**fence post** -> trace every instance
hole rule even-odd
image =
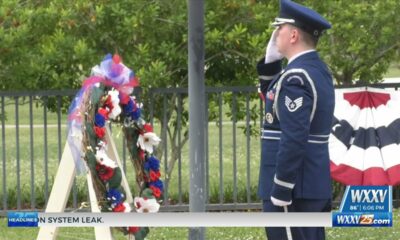
[[[204,0],[190,0],[188,4],[188,50],[189,54],[188,58],[189,80],[189,120],[190,164],[190,178],[189,209],[190,212],[204,212],[205,210],[205,167],[205,135],[204,131],[205,113],[205,94],[204,71]],[[200,240],[205,238],[205,228],[189,228],[189,240]]]

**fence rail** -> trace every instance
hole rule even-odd
[[[1,188],[0,197],[1,201],[0,216],[10,209],[23,209],[42,210],[46,204],[54,177],[56,173],[66,139],[66,113],[69,103],[77,91],[72,89],[62,91],[44,91],[0,92],[1,150]],[[255,87],[208,87],[206,91],[206,112],[208,121],[203,124],[206,135],[206,210],[237,210],[260,209],[261,205],[255,194],[258,178],[260,143],[257,133],[262,125],[263,108]],[[189,159],[187,139],[188,108],[187,88],[174,88],[164,89],[156,88],[148,91],[142,100],[145,102],[144,115],[154,126],[163,140],[156,153],[162,162],[165,187],[163,211],[188,211]],[[83,202],[89,201],[84,178],[76,178],[68,205],[71,210],[78,210]],[[120,136],[118,128],[111,128],[115,131],[114,138],[118,146],[118,150],[123,162],[123,168],[133,189],[134,177],[125,148],[126,144],[124,138]],[[398,186],[394,190],[394,206],[400,206],[400,192]],[[371,86],[398,89],[400,84],[376,84]],[[138,89],[138,98],[143,93]]]
[[[206,117],[209,121],[204,124],[206,144],[206,186],[207,204],[237,204],[236,208],[240,206],[244,209],[257,202],[254,188],[257,184],[258,166],[259,140],[250,134],[251,128],[259,130],[261,125],[261,118],[251,119],[251,110],[257,111],[257,116],[263,115],[260,101],[257,97],[256,87],[233,87],[215,88],[206,88],[206,96],[208,100],[206,106]],[[160,134],[163,140],[162,153],[165,173],[172,171],[174,158],[179,166],[175,175],[178,190],[177,205],[184,204],[182,193],[189,191],[183,187],[182,182],[189,182],[188,176],[184,176],[181,170],[186,168],[187,164],[183,162],[182,154],[188,151],[187,146],[179,146],[181,142],[185,141],[185,131],[187,130],[184,117],[187,113],[187,89],[179,88],[175,89],[153,89],[149,94],[150,118],[162,125]],[[169,201],[171,186],[167,179],[164,200],[165,211],[170,207]],[[171,127],[177,131],[174,139],[168,133]],[[178,150],[176,156],[169,156],[174,154],[174,149]],[[168,125],[175,121],[175,126]],[[163,110],[156,113],[157,109]]]

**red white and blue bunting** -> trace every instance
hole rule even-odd
[[[348,185],[396,185],[400,184],[400,92],[398,91],[364,87],[362,88],[340,89],[336,90],[336,103],[334,115],[334,120],[329,142],[330,165],[332,178],[339,182]]]

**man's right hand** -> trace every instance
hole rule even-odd
[[[265,63],[269,63],[277,61],[283,59],[284,56],[280,53],[276,44],[276,38],[278,29],[275,29],[273,32],[266,48]]]

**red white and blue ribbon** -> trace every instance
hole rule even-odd
[[[329,140],[330,165],[332,178],[339,182],[348,185],[396,185],[400,184],[400,93],[399,91],[362,87],[364,88],[336,89],[336,102],[333,125]]]
[[[69,108],[68,117],[68,141],[78,174],[82,174],[86,172],[86,168],[82,159],[82,147],[84,116],[87,110],[85,109],[84,100],[86,98],[90,95],[90,91],[101,83],[109,87],[113,87],[116,91],[116,93],[122,96],[129,96],[133,91],[134,87],[139,86],[139,82],[133,71],[123,64],[119,55],[115,55],[107,54],[99,65],[92,67],[91,76],[84,81],[81,88],[76,95]]]

